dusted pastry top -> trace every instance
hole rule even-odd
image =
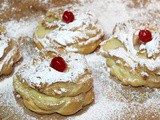
[[[0,27],[0,75],[7,74],[8,74],[12,71],[14,63],[15,63],[20,60],[21,57],[20,56],[18,48],[15,42],[8,37],[7,38],[5,31],[5,27],[4,29],[1,25]]]
[[[87,68],[87,64],[86,60],[83,55],[73,53],[69,53],[65,55],[63,55],[63,59],[64,59],[67,65],[67,69],[63,72],[60,72],[51,67],[50,68],[51,60],[53,60],[49,58],[41,59],[34,59],[27,64],[25,65],[21,68],[19,70],[17,73],[17,76],[21,77],[22,80],[25,80],[21,82],[27,82],[27,84],[31,87],[35,87],[33,86],[40,87],[42,86],[40,85],[46,85],[44,84],[50,85],[54,83],[61,82],[77,82],[78,78],[85,74],[88,69]]]
[[[8,47],[10,39],[7,37],[2,33],[0,33],[0,52],[1,50],[0,54],[0,58],[2,58],[4,54],[6,48]]]
[[[113,35],[111,38],[115,38],[119,40],[123,45],[123,47],[119,47],[115,49],[107,51],[110,56],[117,57],[122,59],[127,63],[124,65],[131,67],[132,69],[133,70],[137,68],[138,67],[146,67],[149,71],[153,71],[158,70],[160,69],[160,24],[144,23],[136,21],[128,21],[128,22],[121,24],[117,24],[114,30]],[[145,43],[141,41],[140,42],[139,34],[141,30],[148,30],[151,32],[152,38],[150,42]],[[102,43],[103,44],[106,42]],[[103,53],[103,50],[102,51]]]
[[[62,17],[65,11],[68,11],[66,10],[59,9],[56,9],[49,11],[46,16],[42,21],[40,26],[37,29],[36,34],[35,32],[36,38],[35,42],[41,42],[41,43],[45,49],[47,47],[60,46],[64,46],[69,51],[75,51],[73,52],[79,51],[72,47],[71,45],[77,44],[80,46],[86,45],[101,39],[104,34],[102,30],[98,24],[97,25],[97,20],[95,16],[90,12],[86,12],[77,10],[72,10],[74,9],[68,10],[71,11],[74,15],[74,19],[72,22],[68,23],[65,22]]]

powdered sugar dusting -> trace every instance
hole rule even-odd
[[[12,45],[8,43],[11,43],[11,39],[8,37],[3,34],[5,33],[0,33],[0,75],[4,74],[3,71],[4,73],[3,69],[4,71],[4,65],[6,68],[6,70],[9,65],[13,65],[14,64],[14,60],[12,59],[13,57],[16,53],[18,48],[16,47],[18,46],[13,46],[13,49],[12,46],[9,45]],[[10,46],[11,48],[11,50],[6,52],[6,48],[7,50]],[[17,59],[19,59],[18,57]]]
[[[159,28],[160,26],[157,24],[147,24],[136,21],[128,21],[128,22],[120,24],[117,24],[117,25],[114,31],[113,37],[118,38],[124,45],[127,50],[122,49],[110,50],[109,53],[111,56],[115,56],[119,58],[124,59],[127,64],[132,68],[135,69],[139,64],[142,68],[145,65],[148,69],[152,71],[160,68],[160,64],[159,57],[154,58],[153,56],[157,55],[155,54],[160,54],[160,35]],[[135,45],[138,40],[137,40],[136,36],[138,36],[140,30],[144,30],[142,29],[149,29],[152,33],[152,40],[149,42],[145,44],[141,43],[139,48],[137,50]],[[142,53],[145,49],[147,53],[147,58],[143,58],[139,57],[138,53]]]
[[[17,49],[18,48],[14,47],[13,48],[5,57],[1,62],[0,60],[0,70],[2,70],[4,66],[4,64],[8,63],[12,65],[13,64],[13,60],[11,60],[11,59],[15,53]]]
[[[126,3],[125,3],[120,0],[114,0],[116,1],[110,0],[98,0],[92,3],[92,4],[88,6],[88,4],[83,8],[81,9],[85,9],[89,10],[91,9],[94,14],[98,17],[99,22],[102,26],[103,30],[107,33],[105,34],[111,34],[115,24],[118,22],[123,22],[131,18],[130,14],[128,14],[129,9],[126,7]]]
[[[34,61],[36,60],[30,61],[30,63],[26,65],[19,69],[21,70],[16,74],[19,76],[27,82],[29,86],[34,87],[32,86],[33,84],[36,85],[38,88],[41,84],[45,85],[44,84],[50,85],[57,82],[77,82],[78,77],[82,75],[86,74],[85,71],[87,68],[87,64],[85,59],[83,55],[71,53],[68,54],[63,56],[63,57],[67,64],[68,69],[66,71],[62,72],[57,71],[54,69],[50,67],[50,64],[52,59],[45,59],[41,61],[40,60]]]
[[[38,24],[38,23],[37,19],[33,18],[31,19],[30,19],[26,21],[25,22],[22,18],[20,21],[17,21],[13,20],[6,23],[4,25],[6,28],[8,36],[13,39],[16,40],[22,37],[26,37],[33,38],[33,34],[36,29],[36,28]]]
[[[108,53],[112,56],[118,57],[124,60],[127,64],[127,66],[129,66],[134,69],[139,65],[131,59],[133,58],[130,58],[130,54],[127,53],[124,48],[119,48],[117,49],[108,51],[110,52]],[[122,53],[123,53],[123,54],[122,55]]]
[[[0,58],[2,58],[4,54],[5,49],[8,47],[9,38],[5,37],[3,33],[1,36],[0,34],[0,47],[1,45],[0,49],[1,53],[0,51]]]
[[[51,23],[49,23],[46,21],[45,20],[45,24],[49,27],[57,25],[58,27],[45,35],[44,38],[37,38],[36,37],[35,42],[41,42],[41,44],[45,47],[43,48],[50,47],[54,47],[52,46],[56,44],[53,44],[54,42],[59,44],[63,46],[67,46],[67,50],[70,51],[75,51],[76,53],[76,49],[72,48],[73,47],[69,45],[76,44],[77,44],[81,46],[86,45],[90,43],[95,42],[102,38],[103,34],[103,32],[99,25],[97,25],[97,19],[91,12],[87,11],[88,12],[84,11],[74,10],[71,9],[70,12],[71,10],[74,14],[75,20],[72,22],[67,24],[62,20],[56,20]],[[54,12],[56,11],[52,11]],[[57,13],[53,13],[55,14]]]
[[[86,56],[86,57],[90,67],[93,73],[94,80],[95,102],[90,106],[85,108],[76,114],[71,116],[61,116],[56,114],[52,115],[38,115],[27,110],[22,104],[20,99],[15,97],[16,95],[13,94],[14,89],[12,83],[13,78],[11,76],[5,79],[0,82],[0,119],[3,118],[10,120],[14,120],[18,119],[23,120],[38,120],[43,119],[47,120],[54,119],[62,120],[60,119],[81,120],[85,119],[90,120],[101,120],[106,119],[104,120],[126,119],[126,120],[131,119],[137,119],[160,120],[160,100],[159,102],[160,96],[160,91],[157,89],[142,88],[144,87],[136,88],[122,85],[114,79],[110,77],[106,67],[106,59],[96,53],[91,54]],[[106,34],[111,34],[112,30],[116,23],[125,21],[131,18],[135,18],[139,19],[136,14],[141,14],[141,12],[152,13],[156,14],[153,12],[149,12],[145,9],[149,9],[147,5],[143,6],[143,8],[131,8],[125,7],[131,3],[134,7],[133,1],[119,0],[96,0],[92,3],[86,4],[85,0],[83,0],[85,5],[82,9],[86,8],[92,11],[99,18],[100,22],[103,27]],[[31,44],[23,47],[28,50],[23,53],[25,59],[22,64],[28,63],[30,60],[29,58],[31,53],[36,55],[36,51],[32,51],[34,44],[29,43]],[[155,2],[149,3],[150,9],[151,11],[155,10],[160,7],[154,7],[160,5],[157,0],[150,0]],[[157,21],[156,17],[149,17],[153,18]],[[18,68],[16,67],[15,73]]]
[[[148,56],[148,57],[152,57],[153,55],[158,54],[160,53],[160,33],[157,32],[156,32],[153,34],[154,38],[153,36],[152,41],[148,42],[145,47],[146,47],[147,52]],[[160,30],[158,31],[160,32]]]

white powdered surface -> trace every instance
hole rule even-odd
[[[33,38],[33,34],[36,29],[36,28],[38,24],[38,19],[33,18],[28,20],[27,21],[27,22],[22,19],[19,21],[13,20],[6,23],[3,25],[6,27],[8,36],[15,40],[21,37],[26,37]]]
[[[44,36],[44,38],[37,38],[36,37],[35,42],[40,42],[44,47],[45,48],[53,48],[51,47],[56,45],[52,43],[54,42],[57,43],[62,46],[66,46],[66,49],[69,51],[73,51],[77,52],[78,50],[69,45],[76,44],[77,44],[80,46],[86,45],[97,41],[102,38],[102,37],[104,34],[101,28],[98,24],[97,26],[97,18],[89,11],[80,11],[72,9],[69,11],[72,11],[74,15],[75,19],[73,22],[69,23],[62,22],[64,21],[62,19],[53,21],[55,22],[50,23],[46,21],[45,22],[46,26],[49,27],[53,27],[57,24],[57,28],[51,31]],[[60,15],[57,12],[57,15],[53,9],[53,11],[57,17],[58,16]]]
[[[2,58],[4,54],[5,49],[8,47],[8,44],[10,40],[9,38],[4,36],[4,34],[0,35],[0,40],[1,38],[0,43],[0,47],[1,45],[0,50],[0,58]]]
[[[52,59],[46,59],[41,62],[41,60],[37,60],[36,63],[34,60],[29,63],[21,68],[19,72],[17,74],[28,83],[29,86],[33,87],[35,87],[31,85],[34,85],[38,87],[42,85],[40,84],[45,84],[52,85],[53,83],[62,82],[77,82],[78,76],[84,75],[87,68],[87,64],[86,60],[83,55],[79,54],[71,53],[68,54],[63,56],[63,59],[66,61],[68,69],[66,71],[62,72],[60,72],[50,67],[50,64]]]
[[[160,100],[159,102],[160,96],[160,91],[157,89],[152,89],[140,87],[141,88],[135,88],[128,86],[122,86],[119,82],[114,80],[113,78],[109,76],[108,70],[106,67],[105,60],[106,59],[96,53],[91,54],[86,56],[86,57],[91,70],[93,72],[94,84],[95,98],[95,102],[91,105],[83,109],[83,110],[72,116],[61,116],[56,114],[52,115],[38,115],[31,112],[25,108],[23,106],[20,99],[19,100],[19,95],[15,95],[14,89],[12,83],[12,77],[14,74],[0,81],[0,119],[5,118],[2,120],[17,120],[15,119],[22,120],[53,120],[58,119],[58,120],[62,119],[79,120],[117,120],[124,119],[128,120],[141,119],[152,120],[150,119],[156,120],[160,119]],[[100,23],[105,31],[106,37],[111,34],[114,26],[117,22],[124,22],[131,18],[139,19],[143,19],[147,16],[149,16],[149,19],[153,19],[149,14],[143,14],[149,12],[145,9],[151,10],[155,10],[159,8],[160,3],[155,1],[156,0],[151,0],[149,6],[146,2],[145,6],[141,5],[135,9],[134,5],[131,1],[127,2],[124,0],[95,0],[95,2],[86,4],[80,8],[84,9],[88,9],[92,11],[98,18]],[[5,24],[9,28],[13,29],[6,29],[10,37],[15,38],[23,37],[27,36],[32,38],[33,32],[37,24],[37,21],[28,20],[27,22],[22,21],[20,22],[11,21]],[[34,54],[36,55],[35,51],[31,52],[30,50],[32,50],[34,45],[27,45],[25,46],[21,46],[22,51],[24,58],[23,63],[20,65],[30,62],[30,55]],[[15,72],[16,72],[20,66],[17,66]],[[32,42],[32,39],[26,42]],[[131,8],[127,7],[131,5]],[[156,18],[155,21],[159,21]],[[16,24],[10,24],[14,22]],[[16,26],[21,26],[19,28]]]
[[[113,37],[118,38],[124,45],[126,49],[126,51],[124,48],[120,48],[108,51],[111,56],[115,56],[124,60],[128,65],[130,67],[133,69],[134,69],[139,66],[141,67],[145,66],[150,70],[152,71],[160,68],[160,58],[159,56],[153,59],[153,56],[160,53],[160,26],[157,24],[149,23],[148,26],[143,24],[144,21],[140,22],[136,21],[129,21],[121,24],[117,24],[115,29],[114,27],[114,33]],[[137,41],[134,36],[138,36],[139,32],[142,29],[148,29],[151,31],[152,35],[152,40],[149,42],[145,44],[141,44],[139,48],[136,49],[135,45]],[[149,58],[143,58],[139,57],[138,52],[142,53],[145,49],[146,51],[146,53]],[[154,30],[151,29],[155,28],[154,29]],[[104,43],[105,45],[105,42]]]

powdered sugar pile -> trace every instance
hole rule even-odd
[[[126,8],[126,3],[125,3],[120,0],[96,0],[96,1],[92,3],[92,4],[88,6],[88,4],[83,8],[81,9],[84,9],[91,10],[98,18],[100,24],[102,25],[103,29],[106,33],[107,34],[111,34],[114,27],[117,22],[123,22],[131,18],[130,14],[128,14],[128,10],[129,11],[127,7]]]
[[[92,105],[85,108],[83,110],[72,116],[61,116],[56,114],[52,115],[38,115],[29,111],[24,107],[19,98],[14,95],[14,89],[12,83],[12,76],[3,80],[1,80],[0,85],[0,119],[3,118],[11,120],[15,119],[26,120],[33,120],[44,119],[48,120],[52,119],[56,119],[85,120],[83,119],[92,120],[98,120],[103,119],[107,120],[120,119],[147,119],[151,120],[160,119],[160,100],[159,102],[160,97],[160,93],[158,89],[140,88],[136,88],[128,86],[123,86],[117,81],[111,77],[109,75],[106,68],[106,59],[96,53],[94,53],[86,56],[89,66],[93,73],[95,97],[95,101]],[[127,5],[131,3],[121,0],[95,0],[95,2],[86,4],[80,8],[84,9],[88,9],[92,11],[99,19],[100,23],[103,27],[106,34],[111,34],[113,28],[117,22],[124,22],[129,19],[135,17],[138,13],[145,12],[141,9],[137,8],[136,9],[132,8],[128,8]],[[13,30],[20,32],[17,36],[13,35],[14,31],[10,32],[10,29],[7,29],[8,33],[11,37],[15,38],[27,36],[32,37],[26,42],[31,42],[33,33],[38,21],[30,22],[30,20],[26,21],[26,26],[20,22],[10,21],[10,22],[14,23],[14,22],[18,25],[16,26],[7,23],[6,25]],[[31,51],[28,50],[33,49],[34,44],[26,46],[22,46],[27,50],[24,55],[24,60],[22,64],[26,63],[30,61],[29,56]],[[16,29],[20,24],[30,32],[29,34],[20,27],[21,31]],[[151,8],[154,10],[156,4],[160,4],[157,2],[151,3],[153,7]],[[17,66],[15,70],[16,71],[21,66]],[[146,7],[142,9],[148,9],[146,5]],[[36,55],[36,52],[31,53]],[[28,29],[31,28],[31,30]]]
[[[12,21],[7,22],[3,25],[6,27],[8,36],[15,40],[16,40],[22,37],[22,38],[26,37],[33,38],[33,34],[36,29],[36,28],[38,24],[38,20],[40,20],[36,18],[32,18],[30,19],[26,21],[25,21],[22,19],[19,21],[14,20]]]
[[[17,74],[19,76],[23,79],[25,79],[29,86],[33,87],[32,84],[33,84],[38,87],[41,87],[41,84],[46,84],[50,85],[57,82],[77,82],[79,76],[86,74],[85,71],[87,68],[87,63],[83,55],[71,53],[68,54],[63,56],[63,57],[66,62],[69,69],[64,72],[59,72],[54,69],[50,67],[51,59],[46,59],[42,60],[42,61],[37,59],[36,63],[35,60],[31,61],[27,65],[23,66]]]

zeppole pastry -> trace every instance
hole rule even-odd
[[[94,94],[92,86],[93,82],[93,80],[91,76],[91,74],[87,68],[88,67],[86,61],[86,60],[83,55],[72,53],[68,53],[60,55],[59,56],[56,52],[54,55],[53,53],[48,55],[51,57],[43,57],[35,58],[29,63],[28,63],[20,68],[16,74],[14,78],[14,82],[13,82],[15,90],[20,94],[23,100],[25,106],[32,111],[33,111],[40,114],[45,114],[58,113],[64,115],[70,115],[75,113],[81,109],[85,106],[91,103],[94,99]],[[53,56],[52,60],[51,56]]]
[[[160,24],[146,23],[135,21],[128,21],[127,23],[119,24],[117,24],[113,32],[113,36],[108,40],[104,41],[101,45],[101,53],[107,57],[107,64],[111,69],[110,73],[114,76],[121,80],[124,85],[141,86],[148,86],[152,88],[155,87],[160,87]]]
[[[12,73],[14,65],[14,64],[18,62],[21,58],[18,47],[15,42],[8,37],[6,36],[5,29],[4,27],[0,26],[0,76],[4,75],[8,75],[8,74]]]
[[[74,10],[68,11],[70,10],[54,9],[56,10],[49,11],[46,15],[46,17],[42,20],[41,21],[34,35],[34,40],[38,49],[43,50],[41,49],[47,48],[58,47],[62,49],[66,49],[67,51],[79,53],[83,54],[87,54],[93,52],[99,45],[104,35],[103,31],[97,23],[97,19],[89,12],[83,12],[78,10]]]

